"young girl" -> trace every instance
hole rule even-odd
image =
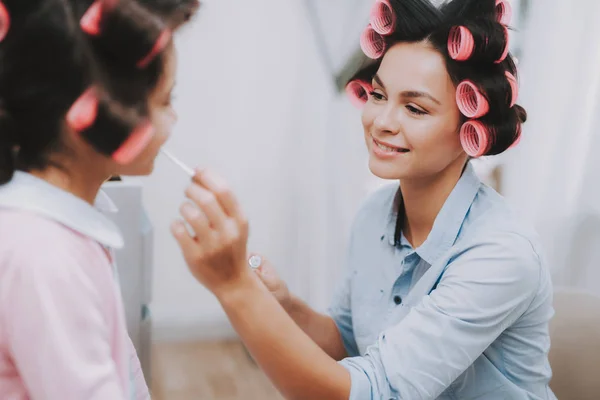
[[[0,204],[0,399],[102,400],[147,399],[149,394],[135,351],[127,334],[123,307],[114,266],[113,250],[124,244],[116,227],[93,206],[101,184],[112,175],[146,175],[152,171],[155,157],[168,136],[176,117],[170,102],[175,70],[175,55],[170,34],[188,19],[197,7],[197,0],[119,0],[1,0],[0,5]]]
[[[548,322],[553,314],[551,281],[536,234],[512,213],[502,197],[480,182],[469,162],[469,158],[502,153],[518,141],[527,114],[517,103],[516,67],[508,54],[508,3],[500,0],[453,0],[438,10],[425,0],[377,0],[361,45],[366,54],[376,60],[347,87],[355,103],[364,107],[362,120],[372,173],[381,178],[400,181],[373,194],[359,211],[351,233],[347,271],[328,315],[321,315],[293,296],[264,262],[255,275],[247,266],[261,266],[259,257],[246,258],[247,222],[229,189],[210,172],[199,173],[186,194],[198,207],[186,204],[181,211],[197,237],[190,235],[180,221],[172,229],[196,278],[216,295],[250,352],[287,399],[322,400],[419,400],[430,399],[459,400],[556,399],[549,387],[550,376]]]

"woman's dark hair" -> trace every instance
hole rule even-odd
[[[428,41],[445,59],[448,73],[456,86],[467,80],[478,91],[486,105],[482,113],[467,117],[463,111],[461,125],[482,127],[486,134],[487,144],[483,148],[477,137],[473,139],[481,151],[477,156],[501,154],[517,141],[521,133],[521,125],[527,120],[527,113],[520,105],[513,103],[516,96],[517,86],[516,82],[517,74],[515,63],[508,52],[508,27],[502,23],[501,8],[496,0],[450,0],[437,9],[427,0],[388,0],[392,9],[382,9],[388,13],[393,12],[395,24],[393,32],[379,37],[385,41],[385,50],[397,43]],[[357,73],[353,80],[371,81],[381,62],[381,57]],[[450,54],[449,38],[458,33],[462,34],[463,42],[470,45],[460,48],[462,55]],[[398,192],[397,200],[398,220],[396,226],[396,241],[399,241],[404,215],[401,196]],[[385,20],[393,20],[388,15]]]
[[[6,36],[0,43],[0,185],[10,181],[15,170],[43,169],[51,164],[51,154],[65,150],[60,138],[65,126],[65,116],[73,104],[92,86],[98,100],[97,115],[93,123],[80,133],[99,152],[110,155],[127,139],[133,130],[148,118],[148,98],[163,72],[165,54],[160,50],[142,66],[136,61],[153,51],[153,47],[162,33],[173,31],[190,18],[198,6],[198,0],[99,0],[102,10],[98,35],[83,30],[80,22],[85,13],[96,3],[92,0],[1,0],[10,16],[10,27]]]

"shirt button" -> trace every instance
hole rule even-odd
[[[393,298],[395,304],[398,305],[399,305],[402,303],[402,299],[401,296],[397,295]]]

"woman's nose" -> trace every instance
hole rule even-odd
[[[399,113],[396,109],[396,107],[387,106],[377,115],[374,121],[374,126],[376,130],[380,133],[385,133],[394,135],[400,132],[401,128],[401,123]]]

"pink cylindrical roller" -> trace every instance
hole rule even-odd
[[[393,9],[390,4],[389,0],[376,0],[371,10],[370,22],[374,30],[381,35],[388,35],[393,33],[395,27],[396,21],[396,17]]]
[[[156,41],[152,49],[142,60],[138,61],[137,66],[139,68],[144,68],[159,54],[166,48],[170,41],[172,36],[170,30],[166,28],[161,34]]]
[[[517,101],[519,88],[518,83],[515,77],[508,71],[506,71],[505,74],[510,85],[511,89],[511,98],[510,107],[512,107],[515,105]]]
[[[513,143],[509,148],[510,149],[514,148],[515,147],[520,143],[522,136],[522,127],[521,123],[518,123],[517,126],[517,137]]]
[[[146,147],[151,140],[154,134],[154,126],[148,121],[147,121],[137,126],[124,143],[112,154],[112,158],[118,163],[124,165],[133,161]]]
[[[98,106],[99,102],[94,89],[93,88],[89,88],[75,101],[69,110],[66,115],[66,122],[68,126],[76,132],[80,132],[90,127],[96,119],[98,111]]]
[[[496,10],[498,22],[505,25],[509,25],[511,21],[513,12],[512,7],[509,1],[505,0],[496,0]]]
[[[2,42],[8,33],[10,29],[10,15],[7,10],[5,5],[1,2],[0,3],[0,42]]]
[[[100,34],[100,27],[103,13],[108,10],[114,9],[118,5],[118,0],[96,0],[88,9],[83,16],[80,21],[80,26],[83,31],[92,36],[96,36]]]
[[[346,93],[352,105],[359,109],[361,109],[368,100],[368,96],[372,89],[371,85],[364,81],[360,80],[353,80],[347,84],[346,89]]]
[[[503,52],[501,56],[495,63],[499,63],[503,62],[506,58],[508,54],[509,50],[509,34],[508,30],[505,25],[504,29],[505,33],[505,47]]]
[[[488,128],[484,124],[477,120],[470,120],[463,124],[460,131],[460,141],[465,152],[472,157],[480,157],[486,154],[489,149],[490,143],[490,133]]]
[[[448,42],[448,50],[451,58],[457,61],[464,61],[469,59],[473,52],[475,44],[474,39],[470,31],[465,26],[454,26],[450,31]]]
[[[472,81],[466,80],[458,84],[456,95],[457,104],[462,114],[469,118],[479,118],[488,113],[489,109],[489,104],[487,100]]]
[[[386,46],[384,38],[378,33],[374,30],[371,24],[369,24],[361,36],[360,40],[360,44],[361,48],[367,57],[373,59],[377,59],[383,56]]]

